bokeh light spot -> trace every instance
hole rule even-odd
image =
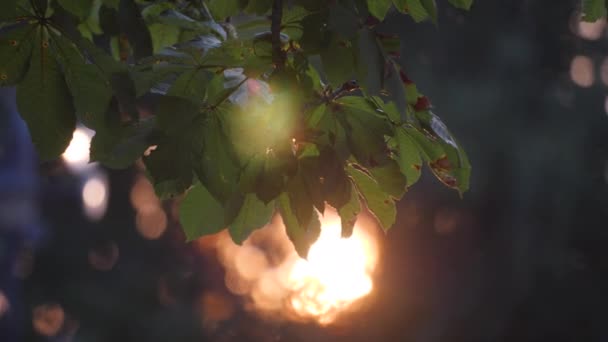
[[[32,321],[34,330],[41,335],[49,337],[56,336],[64,324],[65,318],[65,314],[63,308],[58,304],[42,304],[34,308],[33,311]]]
[[[108,199],[108,186],[107,182],[103,177],[95,176],[87,180],[84,185],[82,191],[82,199],[85,213],[88,218],[92,220],[98,220],[102,218],[106,212]]]
[[[570,69],[570,76],[572,81],[576,84],[581,87],[587,88],[592,86],[595,80],[594,69],[593,61],[587,56],[580,55],[573,58],[571,62]]]
[[[577,34],[582,38],[588,40],[597,40],[601,38],[604,34],[606,26],[606,18],[601,18],[594,22],[586,22],[582,20],[578,20],[577,30]]]
[[[4,293],[4,292],[0,290],[0,320],[10,309],[10,303],[7,297]]]
[[[161,237],[165,231],[167,226],[167,215],[161,207],[158,207],[151,211],[141,211],[137,213],[136,220],[136,228],[139,234],[143,237],[149,240],[155,240]]]

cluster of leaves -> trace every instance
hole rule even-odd
[[[337,209],[341,217],[343,236],[349,236],[364,203],[383,229],[389,229],[395,221],[395,204],[418,179],[424,162],[443,184],[462,193],[468,189],[470,165],[463,151],[399,64],[399,39],[378,29],[388,13],[405,13],[416,21],[438,20],[435,0],[295,0],[280,6],[270,0],[141,1],[137,0],[2,0],[0,8],[0,86],[17,86],[18,109],[27,124],[41,159],[55,159],[67,148],[78,121],[96,132],[91,147],[91,158],[109,167],[124,168],[143,157],[147,173],[161,199],[186,194],[181,206],[180,219],[189,240],[227,228],[237,243],[270,220],[276,210],[281,214],[289,236],[302,256],[321,230],[318,216],[329,205]],[[448,0],[456,8],[469,9],[473,0]],[[279,20],[281,33],[270,31],[272,18]]]

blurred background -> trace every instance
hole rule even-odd
[[[385,236],[362,214],[359,238],[371,245],[364,253],[364,279],[341,277],[338,289],[355,289],[352,298],[320,298],[310,285],[315,272],[293,280],[294,270],[301,266],[286,241],[278,219],[238,248],[222,234],[186,244],[177,221],[178,201],[159,202],[139,165],[123,171],[111,171],[87,162],[88,141],[93,133],[80,128],[61,161],[39,165],[35,158],[26,129],[16,113],[14,89],[1,89],[0,94],[0,341],[68,341],[91,342],[122,341],[410,341],[415,342],[508,341],[608,341],[608,30],[605,20],[594,23],[579,23],[577,9],[579,0],[506,0],[502,1],[477,1],[470,13],[461,13],[439,1],[439,26],[412,23],[409,18],[393,15],[385,23],[386,31],[398,31],[403,39],[401,57],[409,76],[431,100],[435,110],[467,150],[473,167],[471,191],[461,199],[427,172],[398,205],[397,225]],[[355,250],[351,262],[360,261]]]

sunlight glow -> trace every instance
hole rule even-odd
[[[300,259],[295,263],[288,278],[294,293],[290,302],[293,308],[299,315],[315,317],[321,324],[331,323],[339,312],[347,308],[355,301],[369,294],[373,290],[372,273],[376,262],[375,251],[365,235],[362,231],[356,230],[350,238],[341,238],[340,221],[324,223],[320,237],[310,248],[308,260]]]
[[[342,238],[340,218],[333,208],[327,208],[321,218],[321,234],[309,251],[307,260],[300,258],[288,237],[281,217],[277,215],[269,225],[256,231],[241,245],[236,245],[225,231],[215,236],[219,260],[226,268],[225,279],[226,286],[233,294],[245,297],[245,308],[267,317],[300,321],[312,321],[322,325],[328,325],[340,322],[340,317],[344,314],[352,314],[362,309],[365,303],[362,299],[374,292],[373,276],[379,257],[379,248],[376,233],[378,227],[374,219],[363,214],[358,217],[352,236],[348,238]]]
[[[66,163],[68,168],[69,168],[73,171],[80,171],[86,168],[89,164],[89,153],[91,141],[94,132],[84,127],[79,127],[74,131],[72,139],[68,147],[61,156]]]

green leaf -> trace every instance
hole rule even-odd
[[[156,112],[157,121],[159,128],[169,136],[177,138],[195,134],[200,134],[200,132],[192,132],[193,129],[197,127],[196,120],[204,116],[193,102],[176,96],[166,95],[159,99]]]
[[[314,209],[313,206],[313,202],[308,190],[307,184],[306,184],[302,170],[299,170],[298,174],[294,177],[292,177],[287,185],[287,190],[289,197],[291,207],[300,224],[304,226],[308,225],[312,217]]]
[[[375,95],[379,95],[382,88],[385,65],[385,59],[381,51],[374,32],[369,29],[361,29],[358,34],[358,38],[357,42],[358,46],[357,71],[358,79],[363,87],[365,94],[370,96]]]
[[[270,202],[266,204],[257,198],[255,194],[250,193],[245,195],[244,201],[236,217],[229,227],[229,232],[234,242],[240,244],[255,230],[264,226],[269,223],[274,211],[274,202]]]
[[[312,174],[321,183],[323,191],[323,196],[329,205],[335,208],[340,208],[350,200],[351,196],[351,185],[344,169],[344,160],[338,157],[333,149],[325,148],[319,152],[321,152],[318,162],[317,174]]]
[[[437,9],[436,5],[435,0],[421,0],[421,2],[426,11],[434,24],[437,25]],[[459,1],[461,0],[456,0]]]
[[[262,170],[258,176],[255,190],[258,197],[259,198],[266,203],[277,197],[284,189],[286,184],[286,178],[293,168],[295,164],[295,159],[292,154],[290,155],[285,148],[271,151],[265,155]]]
[[[341,234],[343,238],[347,238],[351,236],[353,232],[353,229],[357,219],[357,215],[360,213],[361,209],[359,195],[354,185],[350,185],[352,186],[350,200],[338,210],[339,215],[341,219]]]
[[[202,236],[218,233],[225,228],[224,215],[224,208],[209,192],[203,185],[197,183],[189,190],[180,205],[179,216],[182,227],[188,241],[192,241]]]
[[[272,6],[273,0],[249,0],[246,9],[245,7],[245,12],[253,14],[260,15],[260,16],[270,11],[270,10]]]
[[[163,86],[170,83],[176,75],[185,71],[191,71],[191,67],[183,65],[177,65],[166,63],[161,64],[146,65],[135,68],[131,70],[131,77],[135,85],[136,92],[136,96],[140,97],[159,85]],[[177,91],[175,96],[181,97]]]
[[[143,158],[146,168],[147,174],[154,187],[156,193],[159,198],[164,199],[172,198],[181,194],[185,191],[192,185],[193,179],[192,150],[192,143],[190,139],[181,139],[183,140],[165,138],[159,142],[156,149],[152,151],[150,155]]]
[[[17,102],[20,113],[27,124],[33,143],[37,150],[39,157],[43,160],[50,160],[59,157],[69,144],[76,125],[72,100],[58,63],[50,57],[48,52],[49,46],[48,37],[41,27],[37,29],[33,46],[32,57],[29,70],[23,81],[17,86]]]
[[[457,143],[444,126],[434,114],[426,112],[424,113],[417,113],[417,115],[429,115],[428,121],[422,121],[425,128],[425,133],[414,127],[408,126],[404,126],[404,131],[417,146],[418,151],[420,151],[423,158],[428,164],[435,176],[448,187],[458,190],[461,195],[469,189],[469,179],[471,167],[465,152]]]
[[[429,14],[421,2],[423,0],[403,0],[399,2],[405,2],[405,6],[400,8],[405,8],[410,16],[414,19],[416,23],[426,20],[429,16]]]
[[[321,166],[319,165],[320,159],[315,157],[304,157],[300,156],[299,163],[299,167],[298,171],[301,175],[306,188],[306,191],[313,204],[320,213],[324,213],[325,205],[325,198],[323,192],[323,184],[321,181],[322,177],[321,170]]]
[[[179,40],[180,35],[181,31],[178,27],[167,25],[159,23],[155,23],[148,26],[152,40],[153,49],[154,53],[158,53],[163,49],[172,45],[176,44]]]
[[[345,82],[354,78],[354,51],[350,43],[345,40],[341,40],[336,36],[334,36],[327,47],[320,52],[321,59],[323,63],[323,69],[329,82],[336,88],[340,86]]]
[[[406,191],[407,183],[405,176],[402,174],[398,164],[394,161],[390,161],[388,164],[381,166],[367,169],[369,172],[380,186],[383,192],[388,194],[397,200],[402,198]]]
[[[417,182],[420,177],[421,173],[422,162],[419,150],[416,143],[412,139],[402,128],[398,128],[393,139],[395,154],[394,158],[398,163],[401,171],[406,178],[408,187]]]
[[[27,70],[28,64],[32,51],[32,44],[36,34],[36,28],[32,26],[24,26],[11,30],[5,34],[0,36],[0,86],[7,86],[14,85],[21,81]]]
[[[195,104],[201,104],[205,99],[207,91],[207,88],[212,79],[214,74],[205,70],[196,69],[194,70],[190,70],[181,74],[175,81],[171,87],[167,95],[174,96],[190,100]]]
[[[449,0],[449,3],[453,5],[453,6],[457,8],[466,10],[470,10],[471,7],[474,1],[475,0]],[[603,2],[603,0],[600,0],[596,2]],[[582,0],[585,1],[587,0]]]
[[[57,0],[60,5],[65,9],[74,15],[81,20],[86,19],[91,11],[93,6],[94,0]]]
[[[329,16],[327,26],[333,32],[338,34],[346,39],[350,39],[355,37],[360,26],[360,20],[357,14],[353,10],[352,8],[347,8],[339,2],[337,1],[329,5]],[[313,28],[308,27],[308,31]]]
[[[104,116],[104,120],[100,121],[96,129],[96,133],[91,142],[90,151],[90,161],[100,161],[104,166],[115,169],[123,169],[128,167],[141,157],[151,144],[150,138],[155,131],[155,120],[151,119],[143,120],[134,124],[122,124],[120,121],[120,115],[115,108],[111,108]]]
[[[167,13],[167,12],[176,8],[175,4],[170,2],[166,2],[162,1],[164,2],[159,2],[149,5],[142,9],[141,13],[144,20],[148,23],[154,23],[158,21],[160,17],[162,17],[163,13]]]
[[[605,17],[607,12],[605,0],[582,0],[582,20],[589,22],[593,22],[603,17]]]
[[[241,7],[242,2],[239,0],[211,0],[207,2],[209,10],[210,10],[214,18],[221,21],[228,17],[234,16],[239,13],[242,8]]]
[[[195,157],[195,171],[199,179],[218,200],[224,202],[230,198],[237,187],[238,182],[239,170],[235,160],[232,145],[226,136],[223,126],[218,117],[212,116],[205,124],[202,132],[203,144],[202,154]]]
[[[107,76],[95,65],[86,63],[84,58],[73,44],[62,36],[55,35],[51,33],[58,45],[57,56],[60,61],[64,71],[66,82],[72,94],[77,117],[88,127],[93,129],[97,129],[104,125],[105,116],[113,94]]]
[[[318,216],[315,212],[308,226],[302,226],[298,220],[292,207],[287,193],[282,193],[278,199],[278,207],[286,228],[287,234],[301,258],[306,258],[311,245],[317,240],[320,234],[320,222]]]
[[[388,161],[387,146],[385,140],[385,135],[390,135],[390,126],[388,121],[374,111],[374,109],[364,97],[349,96],[338,99],[333,109],[344,127],[351,152],[360,163],[365,166],[375,166],[384,164]]]
[[[364,199],[370,212],[375,216],[379,224],[385,231],[391,228],[395,222],[396,216],[396,209],[394,201],[389,194],[385,193],[374,179],[364,172],[350,165],[347,168],[347,172],[353,180],[360,194]]]
[[[369,10],[372,15],[382,21],[386,15],[392,4],[391,0],[367,0],[367,5]]]

